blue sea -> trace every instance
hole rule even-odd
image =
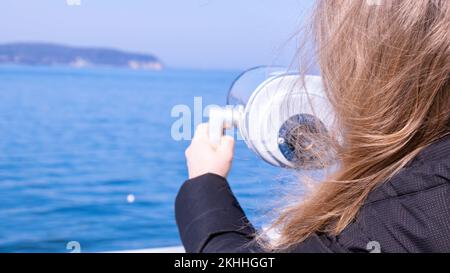
[[[74,240],[80,244],[82,252],[116,251],[181,245],[174,218],[174,200],[180,186],[187,176],[184,152],[190,141],[175,141],[171,135],[171,126],[179,118],[170,116],[174,105],[184,104],[193,109],[195,97],[202,97],[204,106],[210,104],[225,104],[228,88],[240,71],[216,71],[168,70],[156,72],[115,69],[82,69],[2,66],[0,73],[0,252],[71,252],[65,247]],[[244,143],[238,142],[233,170],[229,180],[250,220],[258,224],[264,223],[263,217],[273,199],[278,179],[284,172],[261,161],[247,149]]]

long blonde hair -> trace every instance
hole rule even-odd
[[[450,0],[318,0],[312,23],[318,60],[327,96],[337,116],[338,126],[342,141],[335,147],[339,164],[338,170],[317,187],[306,199],[285,209],[273,225],[282,234],[274,248],[285,249],[305,240],[313,233],[340,234],[355,218],[370,192],[396,174],[412,160],[422,150],[436,140],[450,133],[449,121],[450,95]]]

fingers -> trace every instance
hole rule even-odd
[[[221,142],[219,147],[223,147],[225,149],[229,149],[233,150],[234,149],[235,141],[233,137],[227,135],[222,137]]]
[[[207,123],[203,123],[203,124],[198,125],[192,141],[196,143],[207,143],[211,144],[209,137],[209,127]],[[232,156],[234,151],[235,141],[233,137],[229,136],[222,136],[220,144],[216,147],[215,145],[214,147],[218,151]]]
[[[209,132],[208,134],[209,127],[207,123],[203,123],[199,125],[198,125],[194,135],[193,140],[203,140],[208,139],[209,141]]]
[[[234,152],[235,141],[233,137],[229,136],[223,136],[220,144],[217,148],[217,151],[232,159]]]

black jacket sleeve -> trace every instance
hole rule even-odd
[[[206,252],[225,252],[229,253],[260,252],[264,251],[254,240],[256,231],[249,221],[235,197],[226,179],[217,175],[211,174],[207,174],[191,180],[186,181],[181,188],[176,199],[175,210],[177,224],[179,228],[180,237],[187,252],[191,253]],[[334,252],[328,241],[315,234],[292,251],[299,252],[325,253]]]
[[[378,246],[378,251],[393,253],[450,252],[450,135],[432,145],[418,155],[413,162],[388,181],[382,184],[371,192],[355,219],[338,235],[315,234],[286,252],[308,253],[349,252],[368,252]],[[176,219],[183,244],[187,252],[262,252],[263,250],[254,242],[255,230],[248,220],[231,190],[227,180],[214,174],[207,174],[185,182],[178,193],[175,206]]]
[[[181,188],[176,199],[175,208],[176,219],[180,234],[181,239],[187,252],[237,252],[243,246],[251,241],[256,231],[247,219],[241,207],[232,192],[226,179],[217,175],[211,174],[207,174],[185,182]]]

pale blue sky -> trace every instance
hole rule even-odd
[[[154,54],[161,58],[169,67],[241,69],[262,64],[289,64],[294,55],[297,39],[289,39],[295,34],[315,0],[81,0],[81,6],[68,6],[65,0],[0,0],[0,43],[18,41],[42,41],[84,46],[103,46]]]

